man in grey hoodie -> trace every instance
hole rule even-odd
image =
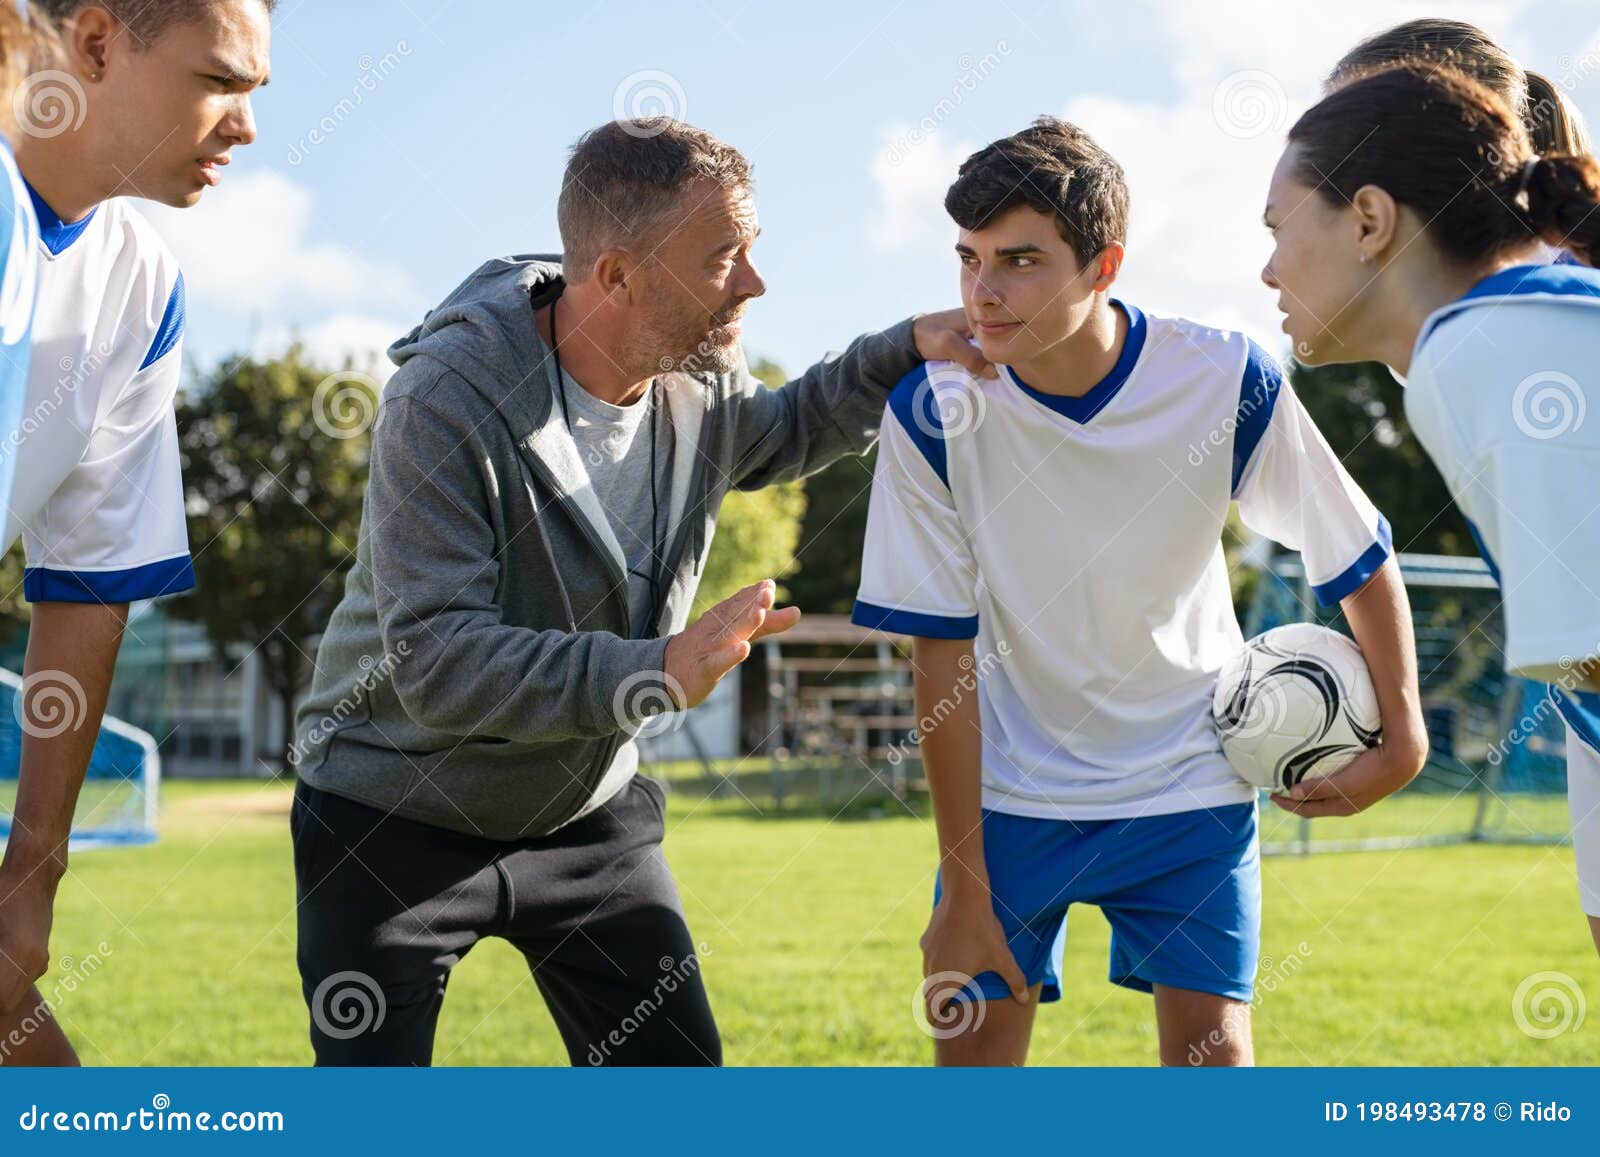
[[[924,359],[951,358],[982,368],[959,310],[919,317],[858,340],[780,389],[766,389],[745,370],[738,340],[745,305],[765,290],[749,254],[758,233],[748,163],[733,147],[678,121],[611,122],[573,147],[557,208],[564,258],[512,257],[488,261],[389,351],[399,367],[380,405],[356,562],[322,641],[292,754],[299,778],[291,819],[297,882],[298,960],[318,1064],[427,1064],[450,969],[481,937],[502,936],[523,951],[574,1063],[716,1064],[722,1052],[677,892],[661,854],[665,802],[659,786],[638,776],[635,734],[652,715],[697,705],[760,638],[792,627],[800,611],[776,608],[770,580],[744,589],[688,625],[688,615],[724,495],[797,478],[872,445],[889,390]]]

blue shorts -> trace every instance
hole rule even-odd
[[[1240,1001],[1251,1000],[1259,951],[1260,881],[1256,804],[1252,802],[1164,815],[1093,821],[1023,817],[984,809],[982,823],[993,904],[1018,965],[1030,985],[1042,983],[1041,1002],[1061,999],[1060,974],[1069,905],[1081,902],[1099,907],[1112,927],[1109,980],[1145,993],[1155,984],[1212,993]],[[984,999],[1006,999],[1010,990],[997,973],[984,972],[976,986]]]

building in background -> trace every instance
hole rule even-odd
[[[108,714],[150,733],[158,742],[164,778],[271,777],[282,768],[283,705],[262,676],[259,658],[242,644],[221,657],[200,624],[168,617],[158,603],[139,603],[132,608],[107,707]],[[730,676],[685,722],[642,741],[645,762],[699,758],[726,759],[739,754],[741,713],[737,676]],[[25,627],[0,647],[0,666],[21,673],[27,639]],[[306,643],[306,654],[315,655],[315,639]]]

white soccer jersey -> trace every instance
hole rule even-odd
[[[1414,431],[1447,482],[1501,588],[1506,628],[1506,666],[1514,675],[1570,683],[1573,664],[1600,654],[1600,411],[1600,382],[1600,272],[1573,264],[1515,267],[1486,278],[1460,299],[1430,315],[1419,334],[1406,384],[1406,413]],[[1600,695],[1556,693],[1563,713],[1576,734],[1600,749]]]
[[[16,477],[7,511],[4,547],[23,536],[27,560],[23,593],[31,601],[124,602],[180,592],[194,585],[186,531],[174,405],[180,370],[180,341],[184,324],[184,289],[176,261],[153,227],[122,198],[108,200],[81,221],[66,225],[31,187],[27,188],[39,223],[39,285],[32,332],[32,360],[18,438]]]
[[[0,138],[0,244],[0,509],[6,509],[16,469],[19,425],[24,406],[30,357],[30,333],[36,294],[38,229],[26,188],[8,145]]]
[[[1357,590],[1389,557],[1389,527],[1338,462],[1269,356],[1243,336],[1172,318],[1148,317],[1119,302],[1130,322],[1126,345],[1113,372],[1081,398],[1036,392],[1004,366],[997,381],[975,378],[953,363],[928,363],[896,386],[885,412],[854,622],[910,635],[976,639],[985,808],[1022,815],[1090,819],[1178,812],[1252,800],[1255,792],[1226,763],[1210,712],[1216,672],[1241,645],[1220,537],[1232,500],[1250,527],[1302,552],[1318,599],[1332,603]]]

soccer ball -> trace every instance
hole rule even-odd
[[[1363,751],[1376,745],[1381,738],[1380,715],[1375,690],[1359,647],[1349,637],[1315,624],[1297,623],[1274,628],[1248,641],[1241,652],[1221,669],[1213,700],[1213,715],[1220,734],[1222,748],[1231,765],[1247,781],[1267,790],[1284,791],[1305,779],[1327,776],[1341,770]]]

